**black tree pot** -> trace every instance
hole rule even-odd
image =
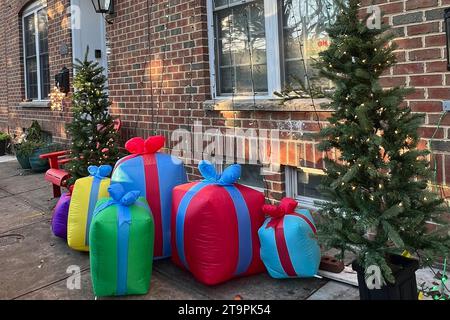
[[[418,295],[416,277],[415,272],[419,269],[419,264],[417,260],[397,255],[390,255],[389,260],[395,279],[395,283],[382,286],[380,289],[369,289],[366,282],[364,269],[355,261],[352,265],[353,269],[357,272],[360,296],[360,300],[418,300]]]
[[[7,141],[5,140],[0,140],[0,156],[2,156],[6,154],[7,145]]]

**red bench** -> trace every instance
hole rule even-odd
[[[63,169],[61,169],[61,166],[69,162],[71,160],[69,157],[70,153],[69,149],[68,150],[56,152],[40,155],[41,159],[49,159],[50,168],[45,175],[45,180],[49,181],[53,186],[53,194],[55,198],[60,197],[61,195],[61,187],[67,187],[67,181],[70,177],[69,173]]]
[[[71,161],[70,154],[70,150],[61,151],[45,154],[40,155],[41,159],[49,159],[50,168],[45,175],[45,180],[49,181],[53,186],[53,196],[56,198],[61,196],[61,187],[67,187],[67,181],[70,177],[70,173],[60,167]],[[120,119],[116,119],[114,128],[118,133],[121,127],[121,123]]]

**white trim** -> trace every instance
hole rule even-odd
[[[40,0],[36,0],[28,5],[23,11],[22,14],[22,16],[27,16],[29,15],[40,8],[44,8],[47,7],[47,1]]]
[[[270,0],[264,0],[265,20],[266,48],[267,78],[268,84],[268,96],[273,97],[275,91],[281,91],[281,73],[280,46],[279,37],[280,33],[279,30],[280,24],[278,8],[278,1]]]
[[[40,53],[39,29],[38,16],[38,12],[43,9],[36,9],[34,18],[35,20],[35,32],[36,50],[36,54],[37,72],[37,76],[38,96],[38,101],[42,100],[41,73],[41,66],[40,59],[41,51]]]
[[[225,9],[231,8],[244,4],[250,3],[255,1],[257,0],[243,0],[232,3],[230,3],[229,3],[225,5],[220,6],[212,9],[215,11],[219,11]],[[229,1],[231,2],[231,0]]]
[[[33,102],[43,102],[50,101],[47,99],[43,99],[42,95],[41,78],[40,54],[39,41],[38,17],[37,14],[40,10],[46,9],[47,7],[46,1],[37,1],[32,3],[23,11],[22,16],[22,42],[23,48],[22,52],[24,68],[25,99],[32,99]],[[38,97],[34,99],[29,98],[28,86],[27,73],[26,49],[25,28],[25,18],[34,15],[35,41],[35,52],[37,72],[37,89]]]
[[[253,186],[244,184],[242,184],[242,185],[252,189],[259,192],[264,193],[265,193],[265,189],[263,188]]]
[[[318,209],[315,202],[325,202],[325,200],[310,197],[302,196],[298,194],[298,186],[297,181],[298,183],[297,171],[302,170],[308,173],[320,175],[324,175],[323,170],[318,169],[306,168],[301,167],[297,168],[289,166],[286,166],[285,169],[286,195],[289,197],[296,199],[299,203],[300,206],[305,208],[314,210]]]
[[[217,96],[216,86],[215,63],[215,48],[214,25],[214,21],[213,16],[214,18],[213,7],[213,0],[207,0],[207,14],[208,36],[209,59],[210,73],[210,79],[211,95],[214,100]]]
[[[314,210],[317,210],[318,208],[316,204],[318,202],[325,202],[324,200],[308,197],[300,196],[296,195],[298,196],[294,197],[298,202],[300,206],[306,208]]]

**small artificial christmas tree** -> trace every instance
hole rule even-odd
[[[87,168],[91,165],[114,165],[120,156],[118,145],[119,137],[117,132],[114,127],[115,125],[113,117],[109,114],[108,109],[111,103],[105,90],[106,78],[104,74],[104,68],[98,65],[98,63],[88,60],[88,48],[83,62],[78,59],[75,65],[74,90],[72,101],[73,121],[67,125],[67,131],[72,140],[71,151],[72,160],[68,163],[68,168],[72,178],[69,182],[70,185],[77,179],[89,175]]]
[[[322,129],[320,149],[326,152],[326,175],[320,188],[324,195],[329,196],[330,202],[321,205],[320,239],[325,246],[342,249],[341,256],[348,250],[357,254],[358,262],[366,271],[371,264],[379,267],[385,280],[391,283],[395,281],[388,258],[388,254],[400,254],[406,250],[421,257],[423,262],[447,255],[450,249],[448,230],[445,224],[432,232],[427,232],[426,221],[440,222],[443,211],[442,200],[428,190],[428,182],[431,172],[427,159],[428,151],[416,149],[420,139],[417,130],[422,121],[422,115],[414,114],[402,101],[410,89],[400,88],[382,89],[378,79],[384,71],[396,63],[395,46],[390,42],[393,38],[386,28],[372,29],[367,27],[367,19],[359,20],[358,15],[360,0],[338,1],[341,11],[336,21],[328,30],[331,41],[331,46],[320,54],[320,60],[317,64],[322,76],[332,80],[336,87],[335,91],[330,95],[332,115],[329,119],[330,125]],[[334,152],[338,156],[336,161],[333,156]]]

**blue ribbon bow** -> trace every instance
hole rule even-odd
[[[225,169],[222,174],[218,174],[213,164],[206,160],[202,160],[199,164],[198,168],[200,172],[205,179],[204,181],[223,186],[229,186],[235,183],[240,179],[241,175],[241,165],[237,164],[232,165]]]
[[[122,185],[117,183],[109,186],[108,191],[112,199],[109,200],[96,207],[94,214],[95,216],[107,208],[113,205],[117,205],[120,207],[129,207],[135,204],[143,207],[148,208],[148,206],[142,202],[138,202],[140,195],[140,191],[132,191],[127,193]],[[119,214],[119,226],[125,223],[131,223],[131,217],[126,217]],[[119,213],[123,211],[124,210],[119,210]]]
[[[90,175],[91,176],[102,179],[110,176],[111,172],[112,172],[112,168],[110,165],[106,165],[96,166],[93,165],[88,167],[88,171]]]
[[[112,167],[108,165],[103,165],[99,167],[97,166],[89,166],[88,169],[89,174],[93,177],[89,199],[88,210],[88,214],[85,235],[85,245],[88,246],[89,244],[89,233],[90,225],[94,212],[95,206],[97,202],[101,183],[102,180],[110,175],[112,171]]]

